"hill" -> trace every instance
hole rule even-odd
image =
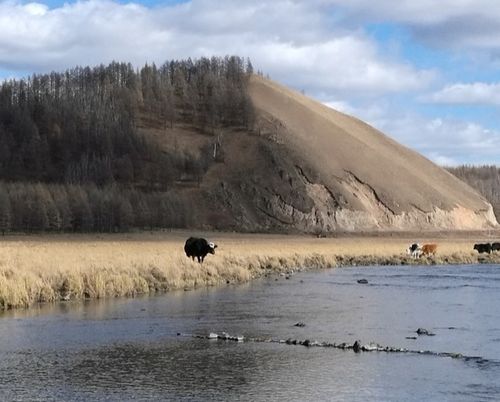
[[[497,224],[490,204],[467,185],[420,155],[404,147],[360,120],[338,112],[300,94],[253,73],[251,63],[235,57],[167,62],[159,68],[153,65],[134,71],[130,65],[114,63],[107,67],[83,68],[3,84],[0,93],[0,213],[0,230],[41,230],[114,231],[132,228],[177,227],[226,230],[325,233],[340,231],[485,229]]]
[[[417,153],[404,147],[360,120],[338,112],[285,87],[254,74],[249,81],[248,90],[255,109],[254,130],[223,130],[217,136],[223,158],[210,169],[193,191],[199,223],[202,227],[251,231],[295,231],[319,233],[341,231],[402,230],[474,230],[488,228],[497,224],[490,204],[465,183]],[[155,134],[159,138],[163,135],[163,147],[170,148],[174,142],[179,147],[178,138],[184,138],[183,146],[189,149],[196,143],[198,149],[213,143],[214,138],[190,134],[174,129]],[[153,134],[149,128],[143,127],[144,133]]]
[[[417,153],[404,147],[360,120],[338,112],[287,88],[261,78],[255,78],[250,85],[251,98],[263,121],[279,125],[278,141],[295,156],[295,165],[308,191],[315,200],[314,215],[327,228],[340,228],[350,230],[382,229],[386,228],[411,230],[420,229],[464,229],[483,228],[496,223],[490,204],[463,182]],[[310,221],[314,223],[314,217],[310,215]]]

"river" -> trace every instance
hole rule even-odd
[[[467,401],[500,400],[500,265],[476,265],[471,266],[395,267],[358,267],[299,273],[290,277],[269,277],[246,284],[176,292],[148,297],[51,304],[25,310],[0,313],[0,400],[118,401],[139,400],[216,400],[277,401],[335,400],[344,401]],[[201,339],[177,334],[203,334],[223,332],[248,337],[292,338],[334,342],[374,341],[382,345],[438,352],[456,352],[473,359],[402,353],[368,352],[355,353],[351,350],[270,343],[241,342]],[[420,326],[432,331],[436,336],[418,336],[415,332]],[[368,284],[356,283],[361,278],[368,279]],[[303,321],[304,327],[294,326]]]

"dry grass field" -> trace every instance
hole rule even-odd
[[[443,264],[456,263],[500,262],[500,254],[484,255],[479,256],[472,248],[474,242],[489,239],[472,236],[435,237],[371,236],[332,238],[316,238],[309,236],[295,236],[254,234],[213,233],[198,233],[218,244],[216,255],[208,255],[202,265],[187,258],[183,250],[184,241],[191,233],[181,231],[163,232],[110,235],[71,235],[5,236],[0,243],[0,309],[27,307],[39,302],[82,299],[127,296],[186,288],[243,282],[268,274],[277,274],[293,271],[355,265]],[[421,242],[434,242],[439,245],[436,257],[425,257],[416,261],[408,257],[405,250],[413,240]]]

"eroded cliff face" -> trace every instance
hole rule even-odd
[[[496,226],[496,220],[491,205],[485,204],[485,210],[473,211],[458,205],[454,209],[444,210],[437,207],[430,211],[424,211],[414,207],[407,211],[396,213],[383,204],[370,186],[362,183],[348,174],[348,178],[342,183],[346,191],[351,191],[358,200],[362,207],[358,209],[351,209],[347,206],[341,206],[328,188],[321,184],[309,182],[306,185],[306,192],[313,204],[310,210],[305,211],[294,207],[294,205],[284,202],[282,197],[276,196],[272,197],[268,204],[268,215],[284,222],[287,216],[292,226],[299,228],[303,231],[317,233],[326,233],[338,231],[357,231],[402,230],[406,231],[423,230],[474,230],[490,228]]]
[[[246,140],[245,149],[253,160],[258,159],[251,169],[235,162],[241,162],[242,155],[226,158],[225,164],[219,167],[221,172],[213,172],[215,184],[205,188],[206,194],[198,204],[210,205],[210,209],[218,211],[217,218],[205,223],[210,227],[233,230],[320,233],[324,234],[349,231],[387,231],[444,230],[476,230],[494,227],[496,222],[491,205],[484,201],[482,209],[473,210],[460,205],[460,200],[452,207],[444,208],[438,204],[426,210],[416,205],[399,206],[397,211],[392,205],[397,205],[397,200],[387,203],[388,193],[384,198],[368,183],[349,170],[345,170],[339,175],[322,176],[302,160],[299,152],[289,150],[284,144],[262,134],[234,139],[239,145]],[[213,216],[213,212],[206,212],[205,216]]]
[[[298,231],[312,233],[331,233],[339,231],[377,231],[400,230],[404,231],[425,230],[474,230],[491,228],[497,225],[491,205],[485,202],[484,209],[475,211],[463,207],[458,204],[452,209],[442,209],[438,207],[425,211],[416,207],[410,207],[409,210],[397,213],[385,205],[379,198],[373,188],[359,180],[351,172],[346,172],[345,177],[339,180],[339,186],[333,190],[323,184],[309,180],[300,167],[295,166],[295,174],[288,173],[282,180],[286,183],[300,180],[301,183],[287,189],[286,185],[262,186],[262,182],[242,185],[244,196],[252,200],[251,206],[256,209],[251,215],[262,215],[256,220],[247,219],[241,222],[250,230]],[[350,193],[356,202],[351,204],[343,194]],[[244,216],[248,215],[245,210],[241,210],[235,215]]]

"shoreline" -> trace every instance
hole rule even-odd
[[[500,251],[489,254],[479,254],[471,249],[475,242],[492,241],[486,232],[481,239],[471,234],[446,238],[440,236],[428,237],[423,232],[411,237],[358,236],[319,238],[301,235],[248,234],[211,232],[197,233],[219,244],[215,255],[208,255],[203,264],[199,264],[186,257],[183,250],[184,240],[193,232],[183,231],[166,232],[146,232],[110,235],[93,234],[77,235],[37,235],[5,237],[0,244],[0,311],[18,308],[28,308],[39,303],[117,297],[133,297],[145,294],[153,294],[181,289],[189,289],[247,282],[264,276],[286,274],[308,270],[357,266],[500,264]],[[438,243],[437,256],[414,259],[406,254],[406,248],[411,241]]]

